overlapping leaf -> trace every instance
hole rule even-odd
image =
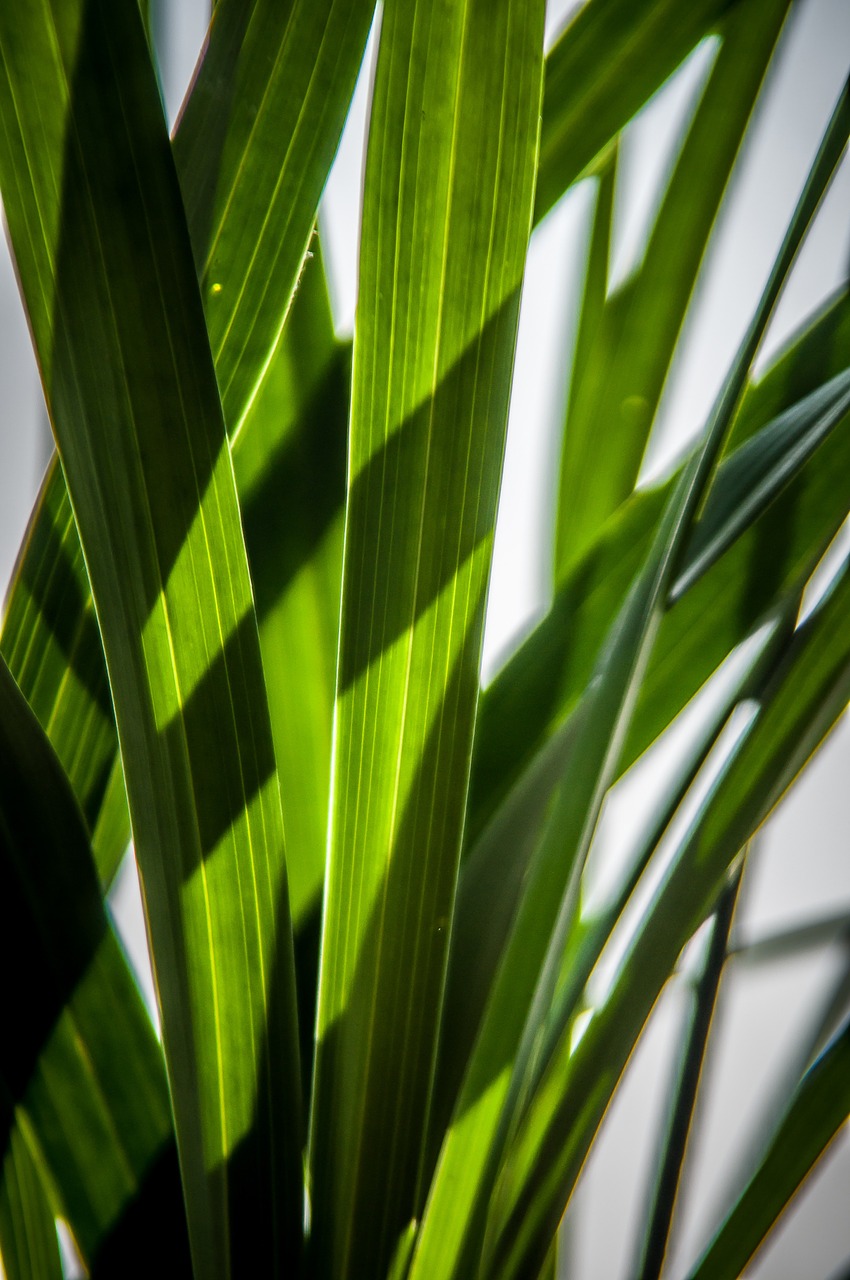
[[[593,0],[578,10],[547,57],[542,133],[535,210],[535,222],[544,216],[570,184],[575,181],[703,37],[717,29],[724,12],[730,8],[729,0],[703,0],[684,6],[676,0],[655,0],[638,8],[626,0]]]
[[[63,1271],[54,1217],[41,1179],[20,1131],[15,1129],[11,1134],[4,1158],[0,1183],[0,1256],[7,1280],[63,1280]]]
[[[16,1033],[5,1037],[0,1060],[0,1148],[4,1153],[4,1204],[14,1220],[45,1219],[38,1191],[44,1180],[55,1189],[64,1216],[72,1222],[83,1256],[96,1271],[125,1250],[141,1272],[154,1265],[160,1242],[168,1248],[177,1275],[189,1274],[189,1255],[164,1065],[154,1031],[106,915],[84,825],[58,761],[4,663],[0,660],[0,956],[6,975],[6,1015]],[[3,1244],[6,1267],[23,1266],[45,1247],[31,1221],[32,1242],[13,1253]],[[81,1128],[89,1135],[86,1143],[75,1141]],[[49,1220],[55,1247],[52,1211]]]
[[[144,33],[135,5],[38,5],[0,20],[2,114],[9,123],[0,154],[0,180],[19,274],[95,599],[116,711],[136,847],[142,868],[196,1273],[226,1276],[244,1255],[278,1261],[298,1254],[301,1230],[300,1105],[292,954],[280,806],[255,617],[230,458],[180,195]]]
[[[847,564],[829,595],[798,630],[784,658],[759,698],[760,709],[723,769],[696,819],[683,837],[651,906],[647,909],[610,990],[572,1053],[568,1034],[562,1037],[516,1139],[502,1193],[503,1229],[494,1248],[501,1264],[494,1274],[515,1275],[540,1251],[557,1223],[594,1134],[641,1029],[686,942],[709,911],[738,852],[758,828],[841,715],[850,695],[850,577]]]
[[[591,256],[563,438],[559,500],[555,532],[556,582],[593,540],[603,522],[632,492],[699,270],[761,84],[789,6],[789,0],[741,1],[725,16],[720,28],[722,42],[694,117],[683,126],[687,134],[638,271],[606,299],[609,256],[610,201],[601,198]],[[607,465],[592,465],[603,440]]]
[[[842,522],[850,503],[850,438],[840,421],[827,440],[787,484],[776,470],[775,503],[711,565],[704,561],[704,578],[695,581],[687,556],[681,572],[691,584],[685,593],[675,584],[676,603],[664,617],[620,763],[626,769],[664,728],[722,660],[789,586],[808,577]],[[569,573],[545,619],[526,640],[483,694],[473,762],[469,828],[475,836],[539,749],[575,707],[590,676],[607,621],[625,597],[673,484],[672,479],[660,488],[637,492],[609,521],[594,545]],[[840,338],[850,321],[850,306],[842,294],[811,326],[804,328],[784,358],[745,395],[734,437],[742,443],[759,427],[766,462],[783,436],[781,421],[801,427],[800,443],[818,438],[820,388],[847,369],[847,354]],[[721,509],[727,471],[725,463],[719,472],[711,505],[717,515]],[[780,425],[774,430],[760,412],[779,412]],[[813,417],[789,395],[807,401]]]
[[[692,1274],[695,1280],[731,1280],[740,1275],[767,1233],[850,1113],[850,1026],[848,1022],[805,1075],[750,1182]]]
[[[582,869],[607,787],[613,782],[624,736],[655,633],[694,518],[705,493],[746,382],[747,374],[784,280],[846,142],[850,106],[844,94],[832,120],[759,305],[714,408],[702,444],[675,483],[645,563],[614,620],[587,688],[587,714],[566,780],[556,798],[544,835],[531,863],[514,926],[502,960],[458,1102],[454,1122],[442,1148],[414,1259],[412,1275],[463,1275],[479,1254],[489,1195],[497,1176],[498,1164],[525,1097],[532,1095],[562,1029],[560,1005],[549,1013],[557,991],[566,945],[576,920]],[[537,1234],[538,1224],[530,1212],[517,1230],[533,1235],[534,1249],[528,1256],[525,1244],[509,1250],[510,1265],[542,1266],[558,1219],[545,1221],[549,1235]],[[484,1264],[496,1246],[492,1229]]]
[[[478,667],[521,284],[531,216],[542,68],[543,4],[458,2],[387,7],[383,20],[369,134],[355,346],[329,865],[323,935],[311,1151],[315,1273],[337,1277],[379,1273],[388,1266],[397,1238],[414,1215],[463,818],[478,682]]]

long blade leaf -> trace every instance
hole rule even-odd
[[[741,1274],[764,1238],[850,1114],[850,1025],[849,1021],[805,1075],[748,1185],[698,1265],[691,1273],[692,1280],[731,1280]]]
[[[721,17],[730,6],[728,0],[701,0],[684,6],[679,0],[655,0],[638,8],[626,0],[592,0],[577,11],[547,56],[539,171],[534,220],[539,221],[677,67],[704,36],[718,29]]]
[[[624,770],[666,726],[725,656],[791,584],[810,575],[850,508],[850,436],[841,424],[783,491],[781,471],[774,471],[776,501],[745,535],[738,537],[718,563],[703,562],[704,578],[695,581],[689,550],[678,581],[690,580],[688,591],[673,590],[680,598],[665,615],[621,759]],[[645,553],[675,479],[656,489],[636,493],[610,521],[591,549],[567,575],[548,614],[483,693],[475,742],[468,828],[475,837],[539,749],[575,707],[590,678],[607,622],[623,599]],[[754,397],[767,412],[785,413],[801,428],[799,440],[818,438],[818,399],[808,402],[815,415],[793,413],[796,398],[819,394],[823,384],[847,369],[846,345],[831,339],[850,327],[850,306],[843,296],[809,328],[805,329],[781,363],[746,395],[740,415],[750,426],[738,438],[745,444],[755,425],[765,431],[757,454],[766,464],[785,432],[749,409]],[[728,507],[726,481],[737,473],[727,462],[720,466],[702,522],[701,538]],[[758,477],[766,482],[773,469]],[[795,427],[785,441],[791,445]]]
[[[649,434],[695,284],[742,140],[788,9],[789,0],[752,0],[736,4],[720,24],[722,43],[666,191],[639,270],[607,299],[592,336],[585,337],[583,316],[577,341],[576,377],[572,384],[564,431],[555,554],[556,580],[590,543],[606,518],[633,491]],[[591,465],[602,438],[606,453],[606,466]],[[606,289],[608,257],[606,252],[602,291]]]
[[[850,644],[847,625],[850,607],[850,576],[846,567],[831,592],[800,629],[760,699],[761,708],[737,746],[678,849],[605,1000],[595,1012],[577,1047],[571,1053],[568,1033],[563,1034],[517,1138],[510,1159],[510,1177],[503,1187],[510,1210],[503,1209],[505,1226],[495,1250],[503,1263],[497,1274],[520,1275],[529,1258],[538,1256],[557,1224],[593,1136],[642,1027],[686,942],[710,909],[739,850],[756,831],[843,712],[850,694]]]
[[[181,1200],[168,1092],[160,1047],[104,909],[83,820],[49,743],[0,658],[0,961],[10,978],[4,989],[9,1030],[0,1049],[0,1148],[16,1167],[24,1170],[25,1133],[35,1130],[40,1177],[46,1173],[87,1262],[98,1266],[111,1250],[124,1247],[142,1270],[154,1265],[160,1245],[166,1246],[178,1275],[189,1274],[188,1238]]]
[[[418,1167],[429,1099],[478,687],[478,666],[521,283],[530,226],[542,75],[543,3],[424,2],[385,9],[376,74],[367,158],[355,349],[331,831],[319,999],[317,1060],[311,1127],[314,1271],[336,1277],[382,1273],[416,1208]]]
[[[0,16],[0,97],[7,130],[0,148],[0,176],[9,226],[51,416],[86,558],[113,691],[136,848],[142,870],[196,1272],[224,1277],[246,1257],[272,1267],[298,1254],[301,1231],[300,1102],[292,949],[285,876],[282,822],[256,625],[231,463],[183,209],[144,31],[135,5],[93,2],[36,6]]]
[[[564,950],[576,919],[582,870],[606,791],[614,779],[623,739],[657,628],[698,507],[705,495],[754,358],[783,283],[842,152],[850,125],[850,94],[843,95],[835,111],[751,324],[713,409],[702,445],[676,481],[644,566],[614,622],[589,686],[587,727],[572,758],[575,763],[559,793],[529,875],[517,917],[494,987],[456,1110],[460,1123],[453,1125],[443,1146],[410,1275],[436,1276],[465,1274],[478,1251],[490,1192],[496,1180],[500,1159],[523,1098],[532,1091],[548,1060],[546,1016],[555,994]],[[542,1265],[544,1253],[532,1265]]]
[[[20,1131],[14,1128],[4,1159],[0,1179],[0,1260],[6,1280],[63,1280],[63,1269],[54,1217],[40,1176]]]

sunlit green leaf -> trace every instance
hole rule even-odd
[[[843,419],[807,462],[807,443],[820,439],[821,409],[828,415],[844,393],[840,382],[827,394],[818,389],[847,368],[847,348],[829,337],[850,323],[850,306],[843,296],[809,328],[804,329],[783,361],[745,395],[740,418],[753,423],[752,400],[779,413],[779,422],[759,421],[761,444],[749,456],[765,472],[756,474],[775,496],[747,533],[739,534],[715,564],[703,560],[704,577],[694,580],[689,553],[678,581],[691,584],[683,593],[675,584],[676,604],[665,614],[624,748],[620,768],[626,768],[666,726],[734,646],[792,584],[805,582],[831,541],[850,507],[850,434]],[[610,519],[597,541],[567,575],[548,614],[483,694],[473,763],[469,828],[474,837],[542,745],[577,704],[589,679],[608,619],[624,598],[676,479],[657,488],[637,493]],[[731,458],[718,470],[701,538],[717,519],[725,531],[716,548],[736,533],[735,520],[723,521],[723,513],[736,514],[730,498],[742,460],[730,467]],[[802,448],[800,473],[788,482],[781,457],[792,463],[798,443]],[[816,398],[798,405],[782,398],[786,391]],[[747,504],[748,518],[758,514],[759,506]],[[741,435],[742,444],[752,433],[752,427]]]
[[[115,706],[135,844],[143,879],[195,1265],[198,1276],[227,1276],[233,1267],[298,1256],[302,1228],[299,1087],[292,946],[284,864],[283,828],[253,602],[229,451],[180,194],[144,33],[135,4],[38,5],[0,18],[0,106],[9,125],[0,147],[0,180],[10,232],[47,398],[90,577]]]
[[[655,0],[638,8],[628,0],[594,0],[579,8],[547,56],[539,173],[535,209],[535,222],[543,216],[704,36],[718,29],[723,13],[730,8],[730,0],[700,0],[683,6],[678,0]]]
[[[503,1230],[497,1248],[506,1275],[514,1275],[525,1257],[538,1255],[559,1219],[589,1145],[643,1025],[686,942],[710,909],[739,850],[752,836],[841,715],[850,696],[850,574],[847,565],[828,597],[801,627],[759,699],[760,710],[737,745],[694,822],[682,838],[653,901],[644,914],[607,997],[594,1013],[576,1048],[571,1050],[569,1035],[563,1035],[521,1128],[511,1158],[509,1183],[503,1184]]]
[[[510,939],[506,947],[457,1104],[455,1119],[442,1147],[414,1258],[412,1276],[463,1275],[473,1265],[502,1153],[524,1098],[534,1092],[561,1030],[559,1013],[549,1015],[566,945],[577,916],[582,871],[605,793],[615,778],[622,742],[652,643],[695,516],[703,498],[746,383],[747,375],[786,275],[843,150],[850,121],[850,95],[844,95],[835,111],[759,304],[712,411],[702,443],[675,483],[644,565],[616,615],[587,687],[587,716],[529,872]],[[507,1248],[507,1267],[541,1266],[565,1202],[563,1198],[554,1222],[546,1218],[547,1236],[539,1235],[534,1213],[528,1212],[519,1228],[523,1243]],[[495,1247],[503,1251],[491,1236],[485,1267]],[[529,1258],[526,1254],[528,1236],[535,1241]]]
[[[521,285],[531,214],[542,70],[543,3],[466,3],[387,6],[383,19],[367,153],[354,364],[330,847],[319,994],[317,1061],[311,1125],[312,1237],[317,1275],[381,1274],[417,1207],[420,1154],[426,1123],[477,696],[481,641]]]

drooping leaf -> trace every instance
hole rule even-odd
[[[530,223],[542,75],[543,3],[424,2],[384,10],[367,155],[355,349],[330,845],[319,995],[317,1061],[311,1123],[312,1248],[315,1274],[339,1277],[382,1273],[417,1207],[420,1149],[426,1126],[478,687],[480,649],[521,284]]]
[[[299,1084],[291,930],[288,911],[281,813],[255,617],[230,457],[181,199],[144,32],[135,3],[36,5],[0,16],[0,102],[8,126],[0,147],[0,184],[42,377],[90,577],[115,705],[135,844],[142,872],[196,1274],[223,1277],[249,1264],[274,1267],[298,1255],[302,1230]]]

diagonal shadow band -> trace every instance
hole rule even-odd
[[[311,1163],[314,1190],[310,1275],[334,1275],[339,1261],[328,1252],[337,1233],[335,1216],[343,1203],[352,1216],[352,1253],[365,1275],[383,1275],[390,1261],[379,1251],[415,1214],[420,1154],[425,1133],[458,864],[472,719],[455,716],[477,678],[481,628],[479,622],[467,632],[416,767],[383,876],[366,921],[359,930],[360,942],[345,1000],[345,1011],[321,1033],[317,1048]],[[442,797],[442,807],[434,810],[431,797]]]
[[[167,1115],[167,1091],[153,1031],[108,922],[84,824],[60,765],[4,663],[0,662],[0,961],[6,974],[25,973],[27,978],[7,982],[5,990],[5,1015],[14,1033],[3,1038],[0,1056],[0,1156],[7,1148],[18,1105],[38,1107],[39,1074],[45,1055],[55,1054],[52,1070],[61,1076],[64,1100],[76,1101],[81,1115],[88,1114],[85,1096],[74,1095],[74,1087],[89,1088],[89,1073],[114,1083],[108,1064],[128,1054],[137,1070],[154,1072],[148,1083],[148,1098],[157,1096],[162,1118]],[[133,1173],[142,1177],[139,1191],[126,1210],[137,1246],[127,1265],[141,1265],[143,1236],[155,1220],[172,1247],[179,1274],[188,1274],[188,1239],[173,1137],[149,1161],[144,1149],[158,1139],[157,1121],[151,1112],[151,1129],[133,1134]],[[94,1235],[85,1188],[60,1182],[71,1220],[87,1221],[86,1246],[107,1246]],[[122,1017],[112,1033],[109,1018],[89,1042],[92,1001],[102,1019],[100,995],[122,1002]],[[126,1099],[105,1095],[104,1103],[124,1119],[125,1131],[115,1134],[117,1144],[127,1141],[126,1127],[148,1113],[140,1096],[136,1115],[122,1112]],[[68,1117],[63,1115],[53,1127],[62,1148]],[[74,1021],[55,1038],[67,1010]],[[54,1106],[48,1087],[43,1102]]]
[[[508,399],[513,356],[518,290],[509,294],[435,387],[431,396],[412,412],[373,453],[350,482],[347,511],[345,580],[340,653],[339,690],[346,690],[387,647],[417,621],[483,541],[493,534],[503,458],[504,406]]]

